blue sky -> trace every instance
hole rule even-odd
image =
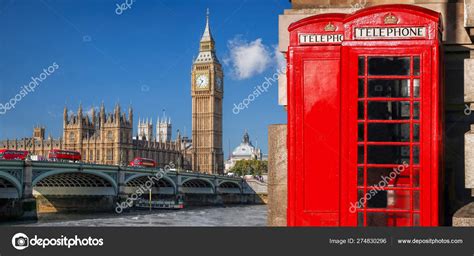
[[[191,113],[190,74],[193,57],[198,55],[199,41],[204,29],[206,7],[210,8],[211,31],[216,42],[217,53],[225,71],[224,120],[224,148],[226,158],[229,142],[233,149],[240,141],[244,130],[248,128],[252,141],[258,140],[258,145],[267,153],[267,128],[269,124],[286,123],[286,113],[277,103],[277,85],[275,84],[237,115],[233,114],[232,108],[253,92],[255,87],[265,82],[265,77],[271,77],[277,68],[277,56],[274,49],[278,42],[278,15],[291,4],[286,0],[197,1],[173,0],[136,0],[130,8],[117,15],[115,6],[127,0],[83,0],[79,1],[67,0],[0,0],[0,104],[4,105],[31,81],[31,76],[37,76],[55,62],[59,67],[37,86],[34,92],[28,93],[15,106],[0,117],[0,139],[30,137],[35,124],[45,125],[54,138],[61,135],[63,106],[76,111],[80,102],[86,108],[99,105],[102,101],[110,112],[118,101],[125,108],[131,103],[134,109],[135,127],[139,117],[149,117],[154,119],[166,108],[166,114],[172,118],[174,138],[177,129],[191,133]]]

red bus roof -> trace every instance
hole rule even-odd
[[[0,149],[0,153],[3,153],[9,151],[9,152],[24,153],[28,153],[30,152],[25,150],[21,150],[5,149]]]
[[[155,162],[155,160],[146,158],[137,157],[133,160],[151,161]]]

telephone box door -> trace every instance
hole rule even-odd
[[[384,6],[363,11],[345,22],[346,36],[342,49],[343,69],[343,102],[347,103],[347,110],[343,118],[342,133],[346,136],[343,141],[343,151],[348,153],[348,160],[344,166],[342,174],[348,194],[343,203],[350,210],[343,213],[342,223],[353,226],[438,226],[438,180],[442,159],[440,155],[442,144],[442,87],[439,82],[439,59],[438,22],[439,14],[416,7]]]

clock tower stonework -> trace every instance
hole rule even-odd
[[[223,85],[223,74],[222,67],[215,53],[215,44],[209,26],[209,10],[206,19],[206,27],[200,42],[200,49],[198,57],[195,59],[192,67],[191,78],[192,110],[192,127],[193,161],[192,165],[194,171],[206,173],[223,173],[224,165],[222,142],[222,104],[224,88]]]

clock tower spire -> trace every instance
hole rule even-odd
[[[200,45],[198,57],[194,60],[192,68],[191,77],[192,113],[192,118],[193,170],[206,173],[222,173],[224,168],[224,163],[222,145],[222,111],[223,89],[223,74],[222,67],[215,53],[215,43],[211,31],[209,21],[209,8],[206,17],[206,24],[205,29],[200,41]]]

